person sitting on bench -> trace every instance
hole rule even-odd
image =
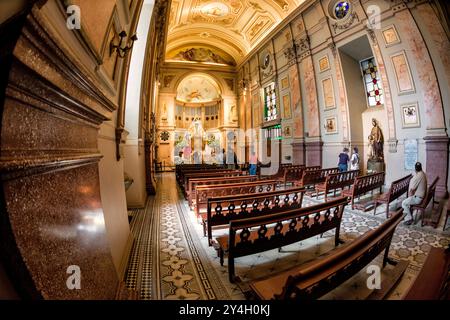
[[[410,182],[409,187],[408,198],[402,202],[402,206],[406,215],[404,225],[411,225],[414,220],[413,214],[410,209],[411,205],[420,204],[425,196],[427,192],[427,178],[425,173],[423,172],[421,163],[417,162],[415,165],[415,169],[416,173]]]

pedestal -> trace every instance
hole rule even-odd
[[[377,173],[381,172],[385,172],[385,164],[383,161],[373,160],[368,160],[367,165],[367,174]]]

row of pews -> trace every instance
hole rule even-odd
[[[351,203],[352,208],[367,208],[366,204],[354,203],[356,199],[379,188],[379,194],[371,202],[375,213],[378,205],[385,203],[387,220],[379,227],[313,261],[253,282],[249,285],[259,299],[317,299],[354,275],[368,264],[384,250],[383,267],[388,263],[396,265],[388,282],[383,284],[383,290],[373,292],[369,299],[384,299],[392,286],[401,278],[408,264],[405,260],[396,263],[388,258],[389,247],[396,227],[403,218],[403,209],[389,212],[389,204],[407,192],[411,175],[393,182],[386,194],[381,192],[386,178],[384,172],[361,176],[359,171],[338,172],[338,168],[327,168],[283,165],[276,175],[262,177],[250,176],[244,171],[227,169],[214,166],[184,167],[176,169],[177,181],[189,205],[203,226],[203,230],[210,246],[216,249],[222,266],[226,257],[230,282],[240,281],[235,272],[235,259],[241,257],[282,247],[334,230],[336,247],[342,243],[339,237],[341,222],[345,207]],[[326,202],[304,207],[303,200],[305,194],[318,196],[322,193]],[[433,181],[425,200],[417,206],[426,208],[431,200],[435,202],[433,195],[438,178]],[[221,232],[214,236],[214,231],[220,228]]]

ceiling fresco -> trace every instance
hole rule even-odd
[[[216,82],[208,76],[196,74],[187,77],[182,80],[178,86],[177,91],[177,100],[182,102],[191,103],[201,103],[214,101],[220,99],[221,95]]]
[[[235,63],[240,63],[249,52],[288,15],[305,0],[243,0],[239,1],[233,0],[173,0],[172,2],[166,52],[166,58],[173,58],[173,52],[182,47],[188,48],[192,43],[199,44],[211,50],[212,54],[225,58],[221,52],[226,52],[232,57]]]

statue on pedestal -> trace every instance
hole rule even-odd
[[[368,138],[369,140],[369,150],[368,159],[369,157],[367,168],[369,172],[380,172],[384,171],[384,153],[383,149],[384,145],[384,139],[383,134],[380,128],[376,119],[372,119],[372,123],[373,127],[370,134]]]

